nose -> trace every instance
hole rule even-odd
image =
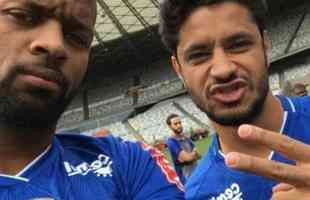
[[[55,61],[64,61],[67,57],[67,55],[65,47],[65,43],[63,35],[62,27],[57,21],[53,21],[51,20],[41,25],[40,26],[34,40],[31,42],[30,47],[30,52],[34,55],[44,55],[48,57],[48,59]]]
[[[215,50],[214,51],[212,61],[212,65],[210,71],[210,75],[215,79],[219,81],[226,81],[230,79],[235,73],[237,68],[235,64],[231,61],[223,49],[217,49]]]

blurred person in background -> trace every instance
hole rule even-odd
[[[308,96],[308,94],[307,89],[305,84],[300,83],[296,83],[293,87],[293,95],[298,96]]]
[[[182,183],[185,183],[186,181],[190,176],[192,172],[196,166],[196,162],[200,157],[200,155],[196,149],[193,142],[192,143],[191,139],[184,134],[183,129],[182,123],[180,117],[176,114],[171,114],[167,117],[166,122],[167,126],[168,125],[172,132],[172,136],[168,138],[166,143],[171,154],[172,159],[175,167],[175,169]]]

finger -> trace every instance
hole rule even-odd
[[[292,185],[284,183],[281,183],[277,185],[272,188],[273,193],[280,192],[285,192],[293,189],[296,188]]]
[[[247,155],[233,152],[226,155],[225,160],[227,166],[236,169],[245,171],[270,178],[276,180],[280,182],[284,182],[296,186],[310,186],[309,181],[310,183],[310,176],[308,171],[303,168],[299,166],[288,165],[283,163],[268,160]]]
[[[310,198],[309,190],[307,188],[304,188],[300,189],[293,189],[286,192],[281,192],[273,193],[271,200],[309,200]]]
[[[296,197],[296,194],[292,191],[288,191],[290,192],[283,192],[273,193],[271,200],[294,200],[296,199],[301,200],[300,198]]]
[[[267,130],[258,127],[247,125],[243,125],[239,127],[238,133],[241,138],[250,141],[260,144],[264,145],[282,154],[288,158],[292,160],[303,162],[305,162],[310,161],[310,146],[281,134]]]

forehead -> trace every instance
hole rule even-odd
[[[258,32],[257,26],[251,16],[248,9],[241,5],[237,3],[231,2],[225,2],[217,4],[202,6],[193,11],[192,13],[186,20],[182,26],[180,31],[181,41],[182,43],[182,38],[190,39],[207,38],[214,38],[230,36],[232,34],[243,31],[248,32]]]
[[[17,5],[32,8],[32,7],[46,9],[49,13],[53,12],[57,15],[68,18],[72,17],[76,18],[83,23],[87,25],[88,24],[92,25],[95,23],[96,13],[96,1],[94,0],[0,0],[0,8],[11,5]]]
[[[298,90],[305,90],[307,88],[304,86],[300,85],[298,86],[297,86],[293,89]]]
[[[173,124],[181,122],[180,118],[179,117],[175,117],[171,119],[171,123],[173,123]]]

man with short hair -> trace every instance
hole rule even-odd
[[[307,90],[306,85],[305,85],[301,83],[296,83],[293,87],[293,94],[296,96],[307,96],[308,94],[307,95]]]
[[[170,51],[173,68],[184,83],[193,100],[200,109],[207,114],[216,132],[208,152],[202,159],[192,175],[186,186],[186,199],[240,199],[263,200],[270,199],[272,195],[272,189],[277,183],[269,179],[229,168],[229,159],[225,156],[231,152],[238,152],[265,159],[288,163],[294,163],[294,161],[285,158],[265,145],[252,143],[242,139],[238,134],[238,127],[244,124],[248,124],[260,127],[266,130],[283,134],[306,143],[310,143],[310,136],[309,132],[310,116],[304,111],[310,104],[302,98],[291,99],[283,96],[278,98],[271,94],[268,81],[268,70],[269,66],[267,51],[271,46],[265,31],[263,14],[259,8],[261,1],[245,0],[206,0],[188,1],[164,0],[161,5],[160,33],[163,41]]]
[[[190,138],[187,137],[183,132],[183,128],[180,117],[176,114],[171,114],[167,117],[166,121],[167,125],[168,125],[172,132],[172,136],[168,138],[167,143],[168,148],[171,154],[172,159],[175,167],[175,169],[179,177],[184,185],[186,181],[190,176],[192,172],[196,166],[196,161],[200,158],[200,154],[196,150],[194,145]]]
[[[111,136],[97,138],[75,135],[54,135],[57,121],[76,92],[85,76],[93,37],[96,14],[96,0],[0,0],[0,45],[2,49],[0,55],[0,199],[15,200],[46,199],[70,200],[101,199],[111,200],[126,199],[183,199],[182,185],[179,181],[176,174],[163,158],[163,156],[145,144],[124,142]]]

